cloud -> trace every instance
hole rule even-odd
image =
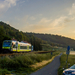
[[[10,24],[10,22],[8,21],[5,22],[8,24]]]
[[[68,23],[74,20],[75,18],[73,15],[75,14],[75,3],[73,3],[72,6],[73,7],[69,9],[68,15],[61,16],[55,19],[51,19],[43,18],[36,24],[29,24],[29,28],[32,28],[30,29],[37,32],[41,32],[52,31],[57,31],[55,30],[60,31],[65,28],[68,27]]]
[[[46,18],[42,18],[39,23],[48,23],[52,21]]]
[[[57,27],[63,25],[65,21],[66,17],[67,16],[62,16],[54,20],[51,24],[52,25],[54,26],[52,27]]]
[[[26,0],[19,0],[19,3],[18,4],[22,6],[22,4],[26,2]]]
[[[16,23],[17,27],[20,27],[19,29],[24,31],[32,31],[32,32],[43,32],[44,33],[44,32],[50,32],[50,31],[61,31],[66,28],[71,24],[68,24],[69,22],[73,21],[75,18],[73,15],[74,14],[74,10],[73,10],[75,8],[75,4],[73,3],[72,8],[71,9],[69,9],[69,12],[67,13],[68,15],[63,15],[63,16],[62,15],[55,19],[46,18],[43,15],[40,17],[40,16],[36,17],[35,16],[29,16],[29,15],[25,16],[23,18],[16,18],[16,20],[18,20],[17,23]],[[20,27],[20,25],[23,25]],[[72,14],[70,15],[70,14]],[[34,20],[36,20],[34,21]],[[19,23],[19,22],[21,22]],[[40,19],[41,18],[41,19]]]
[[[61,26],[57,26],[63,22],[61,21],[65,18],[59,18],[52,21],[52,19],[43,18],[36,24],[29,24],[31,23],[27,22],[28,25],[22,28],[24,29],[21,30],[26,30],[34,32],[47,32],[51,30],[58,30],[63,27],[60,25]]]
[[[69,15],[75,15],[75,3],[73,3],[72,6],[71,10],[70,8],[69,11]]]
[[[55,27],[62,26],[66,26],[66,23],[73,21],[75,18],[75,17],[63,16],[58,17],[60,18],[55,19],[52,23],[53,26]]]
[[[61,30],[65,28],[69,25],[66,23],[68,23],[75,19],[74,17],[65,16],[61,16],[53,20],[51,19],[43,18],[36,24],[32,24],[28,23],[28,26],[25,26],[27,30],[28,30],[31,31],[29,30],[36,32],[40,32],[44,33],[44,32],[57,31],[63,31]]]
[[[61,31],[65,28],[68,27],[68,23],[74,20],[75,18],[73,15],[75,14],[75,3],[73,3],[72,6],[73,7],[69,9],[68,15],[61,16],[55,19],[54,19],[41,18],[41,20],[36,24],[29,24],[29,29],[30,29],[35,32],[42,32],[55,31]]]
[[[30,20],[35,20],[36,19],[33,15],[32,17],[31,15]]]
[[[18,0],[5,0],[1,3],[0,4],[0,9],[8,8],[12,6],[15,6],[16,5],[16,1]]]
[[[4,0],[0,2],[0,14],[1,14],[7,10],[12,6],[15,6],[17,1],[18,0]]]

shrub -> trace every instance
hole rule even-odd
[[[0,69],[0,75],[4,75],[9,74],[10,75],[12,73],[6,69]]]
[[[23,68],[27,68],[32,64],[36,63],[37,62],[41,62],[41,61],[50,59],[51,57],[55,55],[55,54],[54,52],[52,56],[50,53],[45,53],[47,54],[26,54],[20,55],[16,55],[12,57],[6,56],[2,58],[0,58],[0,68],[1,68],[5,69],[3,68],[10,69],[16,69]]]

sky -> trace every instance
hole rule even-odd
[[[0,21],[2,21],[19,30],[19,31],[28,32],[40,33],[49,34],[59,35],[67,37],[74,39],[75,39],[75,0],[0,0]]]

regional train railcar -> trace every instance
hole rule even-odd
[[[9,40],[5,40],[4,39],[2,48],[3,52],[19,52],[32,51],[33,50],[33,46],[29,43],[20,42],[18,41]]]

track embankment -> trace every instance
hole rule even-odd
[[[5,56],[10,56],[22,54],[28,53],[41,54],[53,52],[56,52],[54,51],[34,51],[30,52],[20,52],[16,53],[18,52],[14,53],[2,53],[1,52],[0,57]]]

